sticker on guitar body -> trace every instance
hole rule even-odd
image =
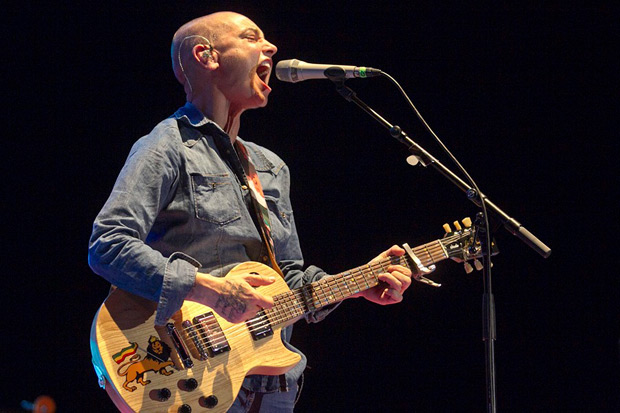
[[[173,365],[173,361],[168,361],[170,357],[171,351],[170,347],[155,336],[150,336],[146,354],[143,360],[141,355],[135,354],[138,349],[137,343],[133,342],[128,347],[124,348],[112,356],[117,364],[121,364],[117,371],[118,376],[125,377],[123,388],[131,392],[135,391],[138,387],[128,385],[134,381],[145,386],[150,383],[150,380],[145,380],[144,376],[146,372],[153,371],[166,376],[172,375],[173,371],[169,371],[165,368]],[[129,356],[129,361],[124,363],[122,362]]]

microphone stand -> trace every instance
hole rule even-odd
[[[546,259],[551,253],[551,249],[515,220],[490,201],[488,197],[465,182],[410,138],[399,126],[391,124],[357,97],[356,93],[344,84],[346,73],[340,68],[334,67],[325,71],[326,76],[334,83],[339,94],[348,101],[354,103],[382,125],[389,130],[390,135],[406,146],[412,155],[425,167],[431,165],[466,194],[468,199],[485,210],[489,210],[499,218],[505,229],[518,238]],[[483,282],[484,286],[483,301],[483,340],[485,344],[485,352],[487,413],[496,413],[495,362],[494,343],[496,339],[495,309],[491,278],[491,252],[490,229],[488,223],[488,217],[479,212],[475,220],[482,248],[484,259]]]

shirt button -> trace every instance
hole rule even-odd
[[[249,188],[245,185],[243,185],[240,187],[244,190],[247,190]]]
[[[262,260],[263,262],[267,262],[268,261],[268,257],[264,255],[263,257],[262,255]]]

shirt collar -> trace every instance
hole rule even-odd
[[[196,128],[209,124],[213,125],[222,132],[224,136],[228,137],[225,131],[217,124],[203,115],[197,107],[190,102],[186,102],[185,105],[177,110],[172,117],[178,120],[181,120],[191,125]],[[258,148],[251,147],[244,141],[241,138],[237,137],[255,156],[251,156],[257,170],[271,170],[274,166]]]
[[[194,104],[190,102],[186,102],[185,105],[180,108],[171,116],[178,120],[185,120],[189,124],[197,128],[209,123],[214,125],[225,133],[216,123],[209,119],[204,115],[200,111]]]

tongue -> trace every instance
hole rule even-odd
[[[262,78],[257,74],[257,77],[260,82],[265,90],[271,91],[271,89],[268,84],[264,82]]]

